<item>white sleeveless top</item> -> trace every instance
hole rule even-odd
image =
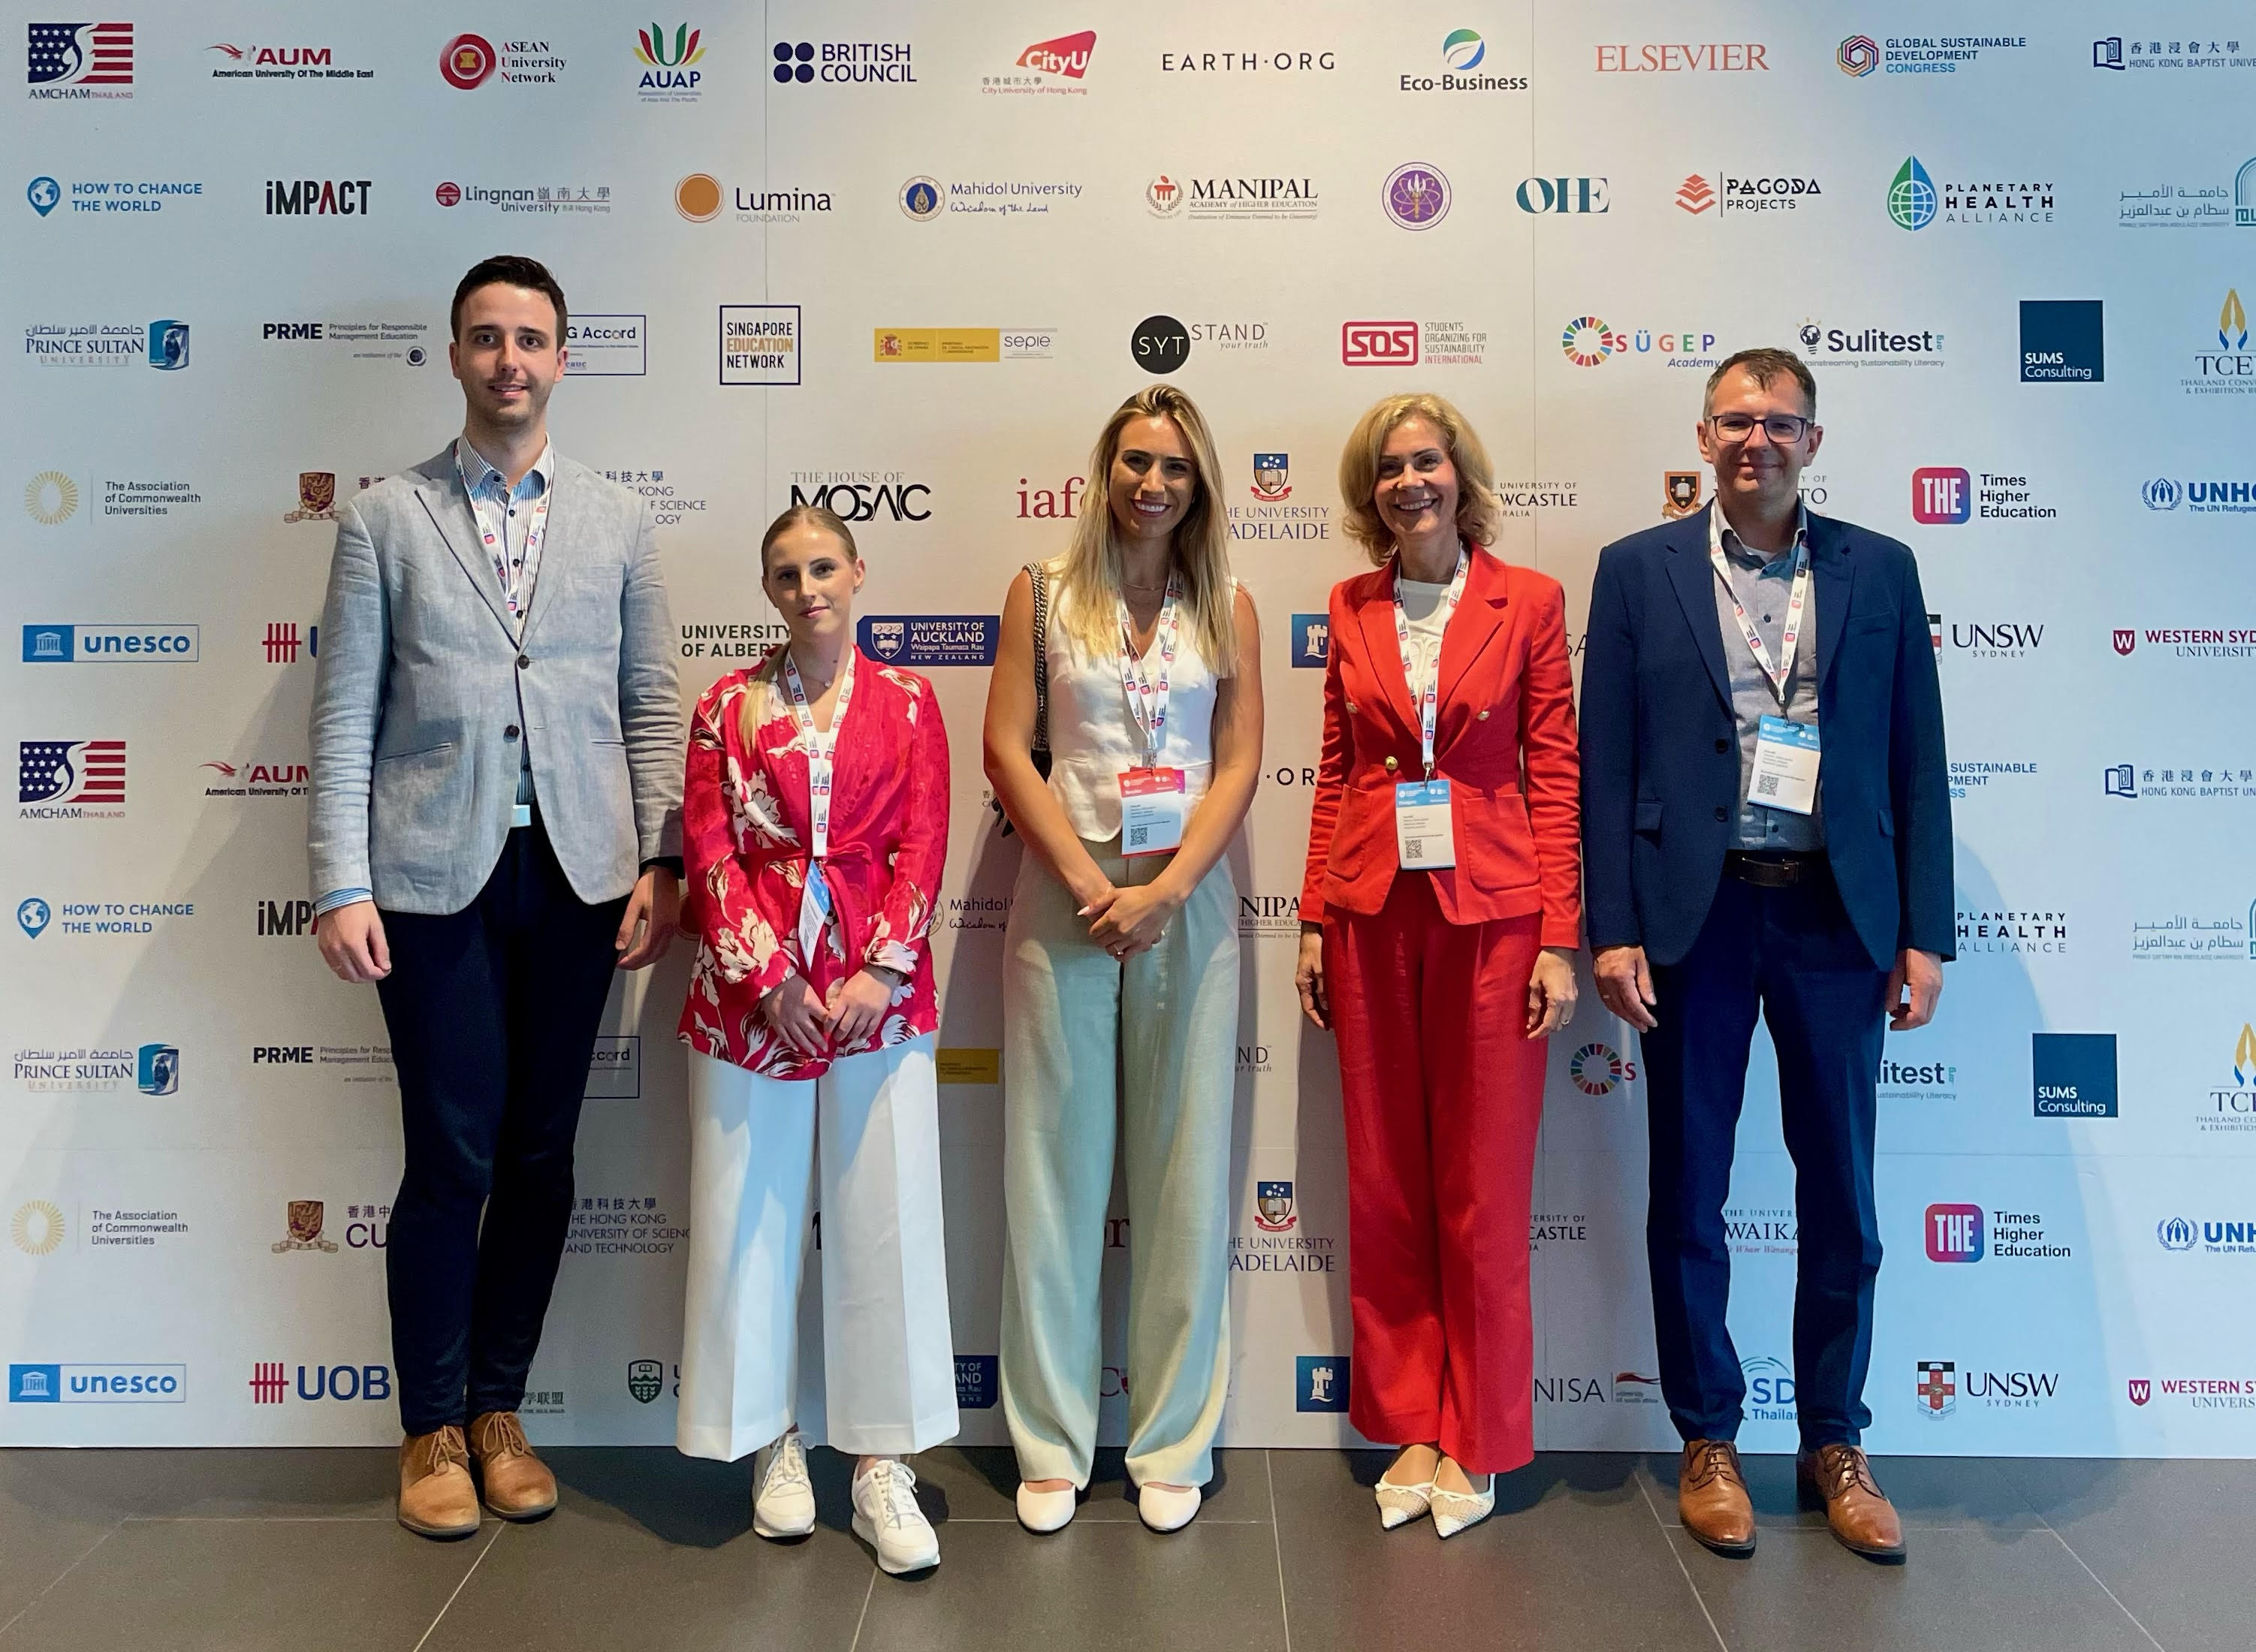
[[[1054,762],[1048,787],[1080,838],[1100,842],[1117,838],[1121,830],[1120,772],[1145,763],[1143,734],[1129,707],[1116,648],[1093,654],[1068,631],[1061,619],[1062,585],[1051,587],[1047,636],[1048,735]],[[1179,608],[1181,627],[1170,680],[1170,692],[1160,764],[1183,770],[1186,782],[1185,819],[1209,787],[1213,766],[1212,727],[1219,679],[1201,652],[1187,614]]]

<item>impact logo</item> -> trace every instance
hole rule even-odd
[[[1350,1361],[1347,1354],[1301,1355],[1295,1358],[1296,1412],[1346,1412],[1349,1408]]]
[[[1958,1391],[1955,1361],[1917,1361],[1918,1378],[1916,1390],[1921,1415],[1929,1420],[1939,1420],[1953,1414],[1956,1410]]]
[[[1568,1069],[1569,1079],[1584,1095],[1606,1096],[1621,1085],[1636,1080],[1639,1068],[1606,1044],[1594,1041],[1577,1049],[1569,1058]]]
[[[32,23],[27,25],[27,81],[32,99],[130,98],[134,74],[134,25],[129,22],[101,23]]]
[[[1298,1220],[1294,1206],[1294,1184],[1289,1179],[1257,1182],[1255,1224],[1264,1231],[1271,1233],[1289,1232],[1296,1227]]]

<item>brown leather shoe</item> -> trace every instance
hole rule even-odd
[[[1797,1481],[1804,1499],[1823,1501],[1832,1534],[1849,1550],[1875,1560],[1899,1564],[1905,1558],[1906,1550],[1900,1518],[1874,1479],[1865,1452],[1847,1444],[1831,1444],[1797,1457]]]
[[[405,1438],[399,1450],[400,1488],[397,1510],[399,1523],[412,1531],[433,1538],[453,1539],[475,1535],[480,1522],[477,1494],[468,1467],[469,1457],[462,1428],[448,1424],[433,1432]]]
[[[1757,1534],[1751,1501],[1741,1472],[1735,1445],[1725,1441],[1699,1439],[1687,1442],[1680,1468],[1679,1515],[1687,1531],[1717,1553],[1737,1557],[1753,1553]]]
[[[532,1452],[515,1411],[489,1411],[471,1419],[469,1445],[486,1507],[505,1521],[520,1522],[539,1519],[554,1510],[558,1496],[554,1477]]]

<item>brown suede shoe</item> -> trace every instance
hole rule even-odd
[[[1877,1562],[1901,1563],[1907,1552],[1898,1515],[1876,1483],[1865,1452],[1851,1445],[1832,1444],[1797,1457],[1797,1480],[1803,1498],[1824,1503],[1831,1532],[1843,1545]]]
[[[1687,1442],[1680,1470],[1679,1497],[1680,1517],[1686,1529],[1712,1551],[1735,1557],[1752,1554],[1757,1535],[1751,1501],[1741,1473],[1736,1446],[1730,1442],[1702,1439]]]
[[[400,1488],[397,1512],[399,1523],[410,1530],[432,1538],[455,1539],[476,1534],[480,1523],[477,1494],[468,1467],[469,1457],[462,1428],[449,1424],[434,1432],[405,1438],[399,1450]]]
[[[515,1411],[490,1411],[473,1418],[469,1428],[469,1447],[486,1507],[505,1521],[522,1522],[540,1519],[554,1510],[557,1500],[556,1482],[552,1473],[533,1455]]]

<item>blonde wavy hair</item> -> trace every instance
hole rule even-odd
[[[850,562],[862,560],[852,533],[844,520],[829,509],[810,503],[796,503],[779,513],[765,531],[759,548],[761,579],[764,586],[769,555],[776,541],[787,531],[803,524],[820,529],[838,541]],[[752,672],[753,690],[741,699],[738,718],[740,735],[748,750],[756,744],[758,730],[769,716],[769,692],[781,682],[783,664],[789,647],[787,640],[773,646]]]
[[[1460,494],[1456,519],[1459,534],[1472,544],[1492,545],[1501,517],[1492,465],[1479,438],[1460,411],[1446,398],[1429,393],[1404,393],[1381,398],[1361,417],[1346,439],[1340,461],[1338,481],[1345,534],[1361,545],[1373,566],[1384,566],[1394,552],[1394,539],[1376,510],[1374,496],[1382,450],[1392,432],[1413,418],[1423,418],[1439,429],[1458,477]]]
[[[1172,420],[1189,448],[1197,474],[1195,496],[1174,535],[1174,560],[1181,578],[1186,620],[1201,653],[1218,677],[1233,674],[1238,655],[1226,513],[1216,492],[1220,473],[1209,427],[1190,398],[1171,384],[1156,383],[1124,401],[1104,425],[1091,453],[1083,497],[1068,549],[1049,566],[1059,580],[1056,620],[1084,649],[1108,657],[1117,646],[1117,601],[1121,594],[1121,559],[1110,498],[1110,473],[1124,425],[1139,418]]]

